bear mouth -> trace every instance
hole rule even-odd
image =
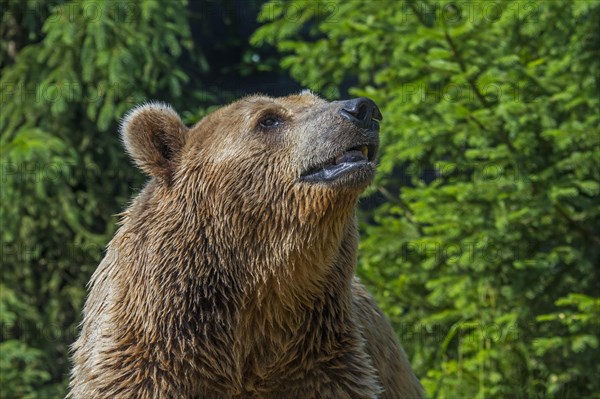
[[[312,182],[330,182],[336,180],[342,176],[361,169],[368,166],[372,167],[375,157],[377,149],[376,145],[363,144],[349,148],[336,156],[324,162],[314,166],[305,171],[301,176],[301,180]]]

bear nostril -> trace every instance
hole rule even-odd
[[[368,112],[366,104],[361,104],[359,107],[358,111],[355,115],[357,119],[362,120],[366,118]]]
[[[339,114],[343,117],[361,128],[370,128],[373,124],[373,119],[379,120],[382,119],[379,109],[373,101],[365,97],[353,99],[344,102],[342,107],[339,111]]]

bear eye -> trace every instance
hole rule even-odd
[[[266,129],[279,127],[283,122],[283,121],[280,117],[272,115],[267,115],[259,120],[259,126],[262,128],[266,128]]]

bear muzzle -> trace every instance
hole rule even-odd
[[[300,180],[304,182],[317,183],[335,183],[346,186],[364,186],[364,183],[370,181],[375,171],[375,161],[379,143],[379,120],[383,119],[380,110],[373,101],[365,97],[344,101],[338,101],[331,103],[334,107],[333,111],[340,123],[335,123],[335,128],[328,133],[325,146],[332,147],[319,161],[315,162],[302,172]],[[337,146],[332,146],[333,142]]]

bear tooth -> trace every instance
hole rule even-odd
[[[367,158],[368,158],[368,147],[366,146],[362,146],[361,149],[361,151],[364,157]]]

